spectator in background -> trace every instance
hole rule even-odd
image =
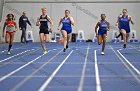
[[[24,10],[23,14],[19,19],[19,27],[21,31],[22,29],[21,42],[22,43],[26,43],[26,35],[27,23],[31,26],[30,20],[29,22],[27,15],[26,17],[26,12]],[[23,40],[24,38],[24,42]]]

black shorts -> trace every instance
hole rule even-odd
[[[39,33],[40,35],[40,33],[49,34],[48,28],[47,30],[45,29],[40,29]]]

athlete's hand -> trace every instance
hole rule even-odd
[[[52,33],[52,30],[49,30],[50,33]]]
[[[59,26],[57,29],[58,30],[60,30]]]
[[[109,28],[107,28],[107,31],[109,31]]]
[[[49,32],[52,33],[52,29],[50,27]]]
[[[17,30],[19,29],[15,29],[15,32],[19,31]]]

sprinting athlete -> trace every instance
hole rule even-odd
[[[73,17],[70,16],[70,11],[69,10],[65,10],[65,16],[61,18],[58,26],[58,30],[61,30],[59,28],[62,22],[61,34],[62,33],[64,40],[64,47],[63,52],[65,52],[69,45],[69,40],[71,36],[72,30],[72,26],[71,25],[75,26],[74,25],[74,21]]]
[[[5,40],[7,44],[8,42],[9,46],[8,51],[8,55],[12,54],[11,53],[10,51],[13,43],[15,33],[17,30],[17,25],[14,19],[14,15],[13,14],[9,14],[8,13],[7,18],[4,24],[3,30],[3,34],[2,35],[4,39],[5,27],[6,29],[6,33]]]
[[[122,13],[123,11],[123,14],[122,15],[118,17],[118,22],[119,20],[118,24],[119,23],[120,30],[123,35],[123,37],[124,43],[123,48],[126,48],[126,43],[128,39],[130,32],[130,21],[133,25],[134,23],[131,16],[128,15],[128,13],[127,9],[123,9]]]
[[[103,41],[102,50],[101,54],[104,55],[104,51],[106,44],[107,31],[111,30],[110,29],[110,25],[109,22],[106,21],[106,15],[105,14],[101,14],[101,20],[97,23],[95,27],[95,31],[98,41],[99,46]],[[97,28],[98,29],[98,33],[97,30]],[[99,30],[98,28],[99,27]]]
[[[45,55],[47,52],[46,48],[44,44],[44,40],[46,40],[46,42],[49,42],[49,32],[52,32],[53,22],[50,17],[45,13],[47,13],[47,9],[46,8],[42,8],[41,11],[42,11],[42,15],[37,19],[36,25],[39,26],[40,30],[39,32],[41,45],[43,49]],[[48,21],[50,24],[50,30],[48,26],[48,25]]]

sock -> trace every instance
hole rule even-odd
[[[8,50],[9,52],[11,49],[12,45],[10,43]]]

